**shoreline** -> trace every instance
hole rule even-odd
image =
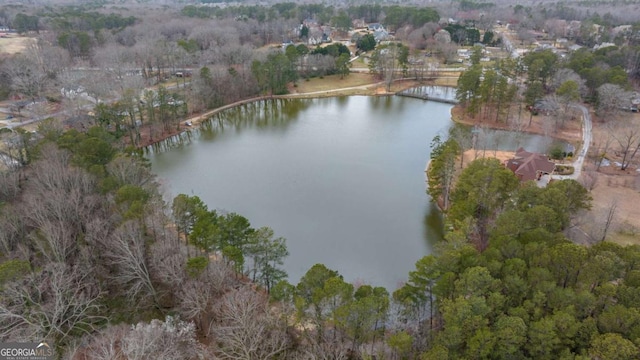
[[[145,141],[137,147],[144,149],[195,128],[212,116],[223,111],[239,106],[254,102],[272,99],[312,99],[345,96],[391,96],[402,90],[426,84],[448,87],[452,86],[435,84],[435,79],[429,79],[419,80],[410,78],[394,80],[392,91],[386,91],[384,81],[377,82],[346,88],[340,88],[320,91],[300,93],[296,92],[282,95],[267,95],[249,98],[232,103],[192,116],[180,121],[178,129],[161,135],[152,141]],[[481,118],[470,118],[464,114],[464,109],[459,105],[452,105],[450,112],[450,121],[469,126],[486,126],[490,129],[513,131],[507,124],[493,121],[485,121]],[[521,131],[525,133],[549,136],[554,139],[566,141],[578,148],[581,143],[580,136],[576,136],[567,129],[549,134],[539,127],[538,122],[543,121],[537,116],[532,124],[537,126],[529,126]]]
[[[496,130],[517,131],[510,128],[507,123],[500,123],[493,121],[482,122],[482,118],[475,119],[471,119],[463,113],[459,114],[465,110],[459,105],[454,105],[451,109],[451,119],[453,122],[469,126],[487,126],[488,129]],[[532,127],[528,127],[519,131],[524,133],[537,135],[548,136],[554,139],[565,141],[574,145],[581,143],[581,137],[575,138],[575,134],[567,133],[571,129],[565,129],[554,132],[550,134],[543,132],[545,131],[534,126]],[[531,125],[535,125],[541,121],[540,115],[536,115],[535,120]],[[583,127],[581,123],[580,128]]]
[[[380,87],[385,85],[385,82],[378,82],[347,88],[341,88],[314,92],[300,93],[293,93],[281,95],[267,95],[249,98],[225,105],[187,118],[179,122],[179,130],[175,130],[167,133],[163,133],[159,138],[149,141],[141,143],[137,148],[144,149],[154,145],[198,126],[212,116],[220,112],[239,106],[254,102],[272,99],[309,99],[324,98],[344,96],[391,96],[396,94],[396,92],[410,88],[429,81],[429,80],[420,81],[413,79],[399,79],[394,81],[394,85],[400,86],[392,91],[380,90]]]

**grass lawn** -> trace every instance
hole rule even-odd
[[[33,38],[22,36],[15,34],[10,34],[5,38],[0,38],[0,54],[8,54],[10,55],[22,52],[32,43],[35,44],[36,40]]]
[[[377,82],[373,75],[366,73],[350,73],[350,74],[341,79],[339,75],[334,75],[326,76],[322,78],[318,77],[309,79],[308,81],[304,79],[299,79],[296,87],[293,88],[291,92],[303,93],[332,90],[340,88],[345,88],[368,85]]]

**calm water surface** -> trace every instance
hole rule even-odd
[[[290,254],[285,263],[290,282],[296,283],[313,264],[322,263],[344,275],[346,281],[363,282],[393,290],[404,281],[418,259],[430,253],[433,245],[442,238],[442,219],[427,197],[424,170],[430,153],[429,144],[436,134],[445,136],[450,123],[450,105],[398,97],[354,97],[304,100],[275,100],[256,103],[231,110],[212,120],[208,128],[194,134],[189,144],[149,156],[154,170],[162,180],[172,196],[181,193],[200,196],[210,208],[236,212],[248,218],[254,227],[267,226],[273,228],[277,236],[285,236]]]

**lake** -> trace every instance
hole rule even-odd
[[[450,125],[450,105],[402,97],[375,97],[353,96],[336,98],[269,100],[241,106],[218,114],[199,130],[193,131],[189,142],[169,150],[148,154],[154,169],[172,197],[180,193],[199,196],[210,208],[239,213],[249,219],[254,227],[270,226],[277,236],[285,237],[290,254],[284,266],[289,275],[289,281],[295,284],[313,264],[322,263],[343,275],[346,281],[382,286],[392,291],[405,281],[415,262],[432,251],[433,245],[442,239],[442,216],[426,195],[425,166],[429,158],[431,139],[440,133],[444,138]]]

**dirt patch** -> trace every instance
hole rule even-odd
[[[31,44],[37,41],[33,38],[22,36],[15,34],[6,34],[5,37],[0,37],[0,55],[11,55],[22,52]]]
[[[463,157],[464,164],[468,164],[474,160],[481,158],[496,158],[502,163],[509,159],[512,159],[515,153],[511,151],[497,151],[493,150],[479,151],[473,150],[468,150],[464,152]]]

